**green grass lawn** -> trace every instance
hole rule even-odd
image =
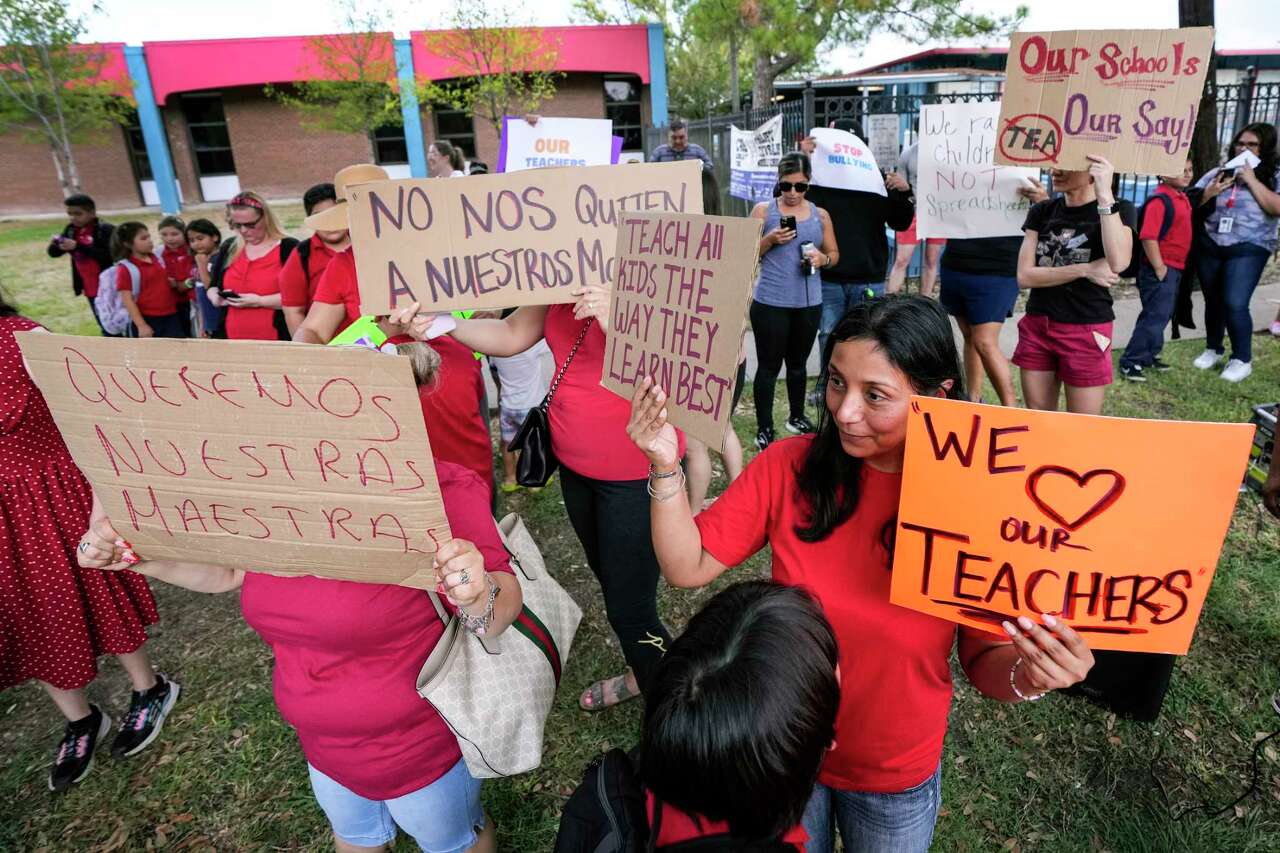
[[[1253,742],[1280,725],[1268,699],[1280,686],[1280,530],[1251,495],[1242,495],[1191,654],[1178,662],[1162,719],[1154,726],[1128,723],[1084,702],[1055,696],[1030,706],[1005,706],[980,698],[956,669],[956,694],[944,759],[944,806],[934,848],[941,851],[1280,851],[1280,744],[1261,755],[1258,790],[1228,815],[1207,821],[1200,812],[1175,822],[1169,813],[1207,800],[1223,806],[1246,788]],[[202,849],[235,850],[331,850],[325,819],[312,800],[301,752],[271,702],[271,654],[241,620],[236,596],[202,596],[156,584],[162,617],[148,646],[158,666],[183,684],[183,696],[158,743],[126,763],[102,755],[90,776],[67,795],[55,798],[45,788],[45,768],[62,727],[53,707],[34,683],[0,695],[0,851]],[[636,739],[640,707],[635,702],[605,714],[587,715],[576,709],[577,694],[590,680],[617,673],[623,663],[604,616],[599,592],[565,519],[559,489],[501,497],[499,511],[524,515],[555,574],[584,606],[585,615],[546,734],[545,764],[534,773],[485,785],[485,804],[498,823],[501,850],[549,850],[562,804],[589,759],[611,746],[630,746]],[[1258,338],[1252,378],[1234,387],[1188,365],[1201,346],[1192,340],[1170,346],[1165,357],[1180,368],[1141,385],[1118,384],[1108,393],[1107,412],[1119,416],[1245,421],[1253,404],[1280,398],[1280,344]],[[44,258],[43,245],[57,224],[0,223],[0,279],[29,315],[59,331],[90,332],[94,327],[83,300],[71,299],[67,262]],[[93,699],[118,716],[127,702],[127,682],[117,664],[104,658],[102,677],[89,689]],[[690,592],[661,588],[662,612],[676,631],[714,590]],[[768,572],[764,553],[719,581],[715,587]],[[735,416],[735,427],[746,445],[756,429],[748,400]],[[301,212],[286,210],[286,224],[297,228]],[[1169,459],[1171,465],[1195,464],[1195,459]]]

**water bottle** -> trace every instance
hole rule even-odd
[[[802,259],[801,266],[803,275],[807,277],[814,273],[814,269],[809,256],[810,252],[816,249],[815,243],[808,241],[801,244],[800,249]]]

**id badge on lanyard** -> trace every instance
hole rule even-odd
[[[1231,234],[1234,223],[1234,216],[1229,213],[1234,206],[1237,191],[1237,187],[1233,186],[1232,192],[1227,202],[1226,206],[1228,214],[1220,217],[1218,221],[1217,233],[1222,234]]]

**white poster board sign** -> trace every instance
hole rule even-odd
[[[816,146],[811,158],[814,184],[828,188],[869,192],[887,196],[883,179],[874,156],[869,146],[855,135],[846,131],[829,128],[813,128],[810,134],[815,140]]]
[[[868,116],[866,131],[871,149],[876,162],[882,164],[895,164],[901,152],[900,117],[895,113],[890,114],[875,114]]]
[[[771,199],[773,186],[777,179],[777,164],[782,155],[782,115],[778,114],[754,130],[744,130],[734,127],[730,127],[730,196],[754,202]]]
[[[505,122],[498,167],[498,172],[512,172],[535,168],[596,166],[609,165],[615,162],[612,120],[606,119],[550,117],[542,116],[534,126],[524,120],[508,118]]]

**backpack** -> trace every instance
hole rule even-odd
[[[647,819],[646,798],[633,757],[615,748],[596,759],[587,767],[581,783],[565,804],[553,853],[646,853],[650,851],[667,851],[671,853],[796,853],[793,846],[780,841],[746,842],[727,835],[708,836],[658,848],[651,843],[660,832],[652,832]],[[655,830],[660,830],[663,804],[659,801],[655,807]]]
[[[118,287],[118,278],[122,267],[130,277],[132,295],[136,303],[139,296],[141,287],[141,272],[135,264],[126,258],[118,262],[100,274],[98,292],[93,301],[94,309],[103,328],[110,335],[123,335],[129,328],[131,319],[120,297]],[[157,255],[156,261],[162,263]]]
[[[1137,228],[1134,232],[1133,250],[1130,265],[1123,271],[1122,276],[1128,278],[1136,278],[1141,263],[1145,255],[1141,248],[1141,241],[1139,236],[1148,209],[1153,203],[1158,201],[1162,204],[1164,209],[1163,216],[1157,239],[1162,241],[1174,225],[1175,209],[1171,199],[1163,193],[1152,193],[1139,209],[1137,220]]]
[[[226,260],[230,253],[230,248],[234,243],[234,238],[222,243],[210,262],[210,287],[222,288],[222,280],[226,267]],[[309,241],[301,242],[291,237],[283,237],[278,246],[279,260],[282,267],[292,252],[299,249]],[[273,324],[279,340],[286,341],[291,339],[282,309],[275,309],[273,316]],[[226,319],[228,307],[224,305],[219,311],[219,318],[217,327],[212,336],[217,339],[226,339]],[[309,248],[302,256],[304,273],[308,272]]]

